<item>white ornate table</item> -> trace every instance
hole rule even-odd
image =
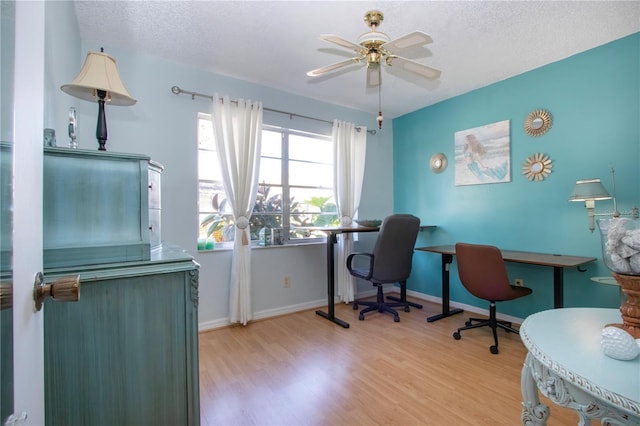
[[[522,425],[545,425],[550,414],[549,407],[540,403],[538,390],[556,404],[576,410],[579,415],[579,426],[590,425],[592,419],[600,419],[603,425],[640,425],[640,356],[631,361],[615,360],[603,354],[600,347],[600,334],[606,324],[622,322],[619,309],[583,308],[565,308],[540,312],[527,317],[520,329],[520,336],[528,351],[522,370],[521,385],[523,400]]]

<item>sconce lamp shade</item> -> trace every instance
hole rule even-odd
[[[105,101],[111,105],[124,106],[134,105],[137,102],[129,93],[120,78],[115,59],[109,55],[102,52],[88,52],[83,66],[80,72],[72,82],[61,86],[61,90],[70,95],[81,99],[93,102],[98,102],[97,90],[101,90],[107,92]]]
[[[604,187],[600,181],[600,179],[588,179],[586,180],[578,180],[569,198],[569,201],[580,201],[603,200],[611,199],[612,197]]]

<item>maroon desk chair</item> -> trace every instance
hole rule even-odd
[[[511,322],[496,320],[496,302],[512,300],[532,294],[531,288],[514,286],[510,284],[502,254],[498,248],[493,246],[462,243],[455,244],[459,277],[463,285],[472,295],[490,302],[490,314],[489,319],[470,318],[465,325],[452,334],[457,341],[461,338],[460,331],[487,326],[492,329],[495,344],[489,348],[492,354],[498,354],[498,343],[497,328],[501,328],[509,332],[519,334],[518,330],[513,328]]]

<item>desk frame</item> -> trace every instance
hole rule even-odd
[[[594,257],[583,257],[568,255],[550,254],[520,251],[505,250],[501,250],[502,255],[504,260],[508,262],[530,264],[542,266],[549,266],[553,268],[554,297],[554,308],[562,308],[564,304],[563,296],[564,290],[563,269],[569,267],[577,267],[580,272],[584,272],[587,270],[579,268],[583,265],[596,260]],[[455,245],[441,245],[439,246],[420,247],[415,250],[437,253],[441,254],[442,260],[442,313],[427,318],[427,322],[433,322],[464,311],[461,309],[450,309],[450,266],[453,260],[455,253]]]
[[[335,263],[334,246],[337,241],[337,235],[347,233],[374,232],[378,232],[380,227],[359,227],[305,227],[301,229],[321,231],[327,234],[326,241],[327,271],[327,283],[328,305],[327,312],[320,310],[316,310],[316,314],[345,328],[350,328],[349,324],[335,316]]]

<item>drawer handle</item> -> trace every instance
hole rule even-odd
[[[42,272],[38,272],[35,277],[33,294],[36,310],[40,311],[44,302],[47,297],[50,297],[55,300],[64,301],[78,301],[80,296],[80,275],[62,277],[57,279],[52,284],[45,284]]]

